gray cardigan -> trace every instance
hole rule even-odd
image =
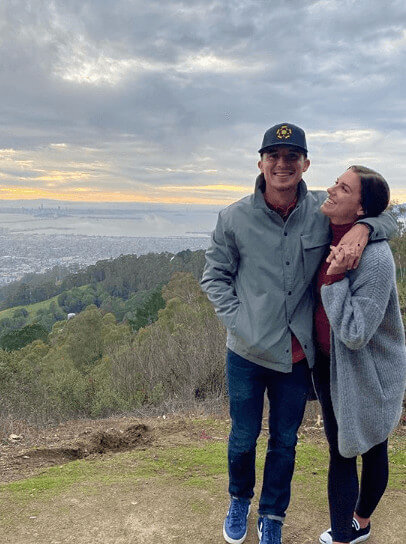
[[[331,396],[338,427],[338,443],[340,453],[345,457],[352,457],[364,453],[375,445],[384,441],[396,426],[400,418],[406,381],[406,360],[405,337],[396,288],[395,264],[388,243],[383,241],[369,244],[364,252],[358,269],[349,272],[343,280],[321,288],[321,295],[323,304],[331,326]]]

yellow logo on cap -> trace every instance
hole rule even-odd
[[[277,134],[278,139],[289,139],[292,133],[292,129],[291,129],[286,125],[282,125],[277,131],[276,136]]]

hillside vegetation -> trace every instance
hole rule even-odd
[[[203,402],[217,402],[225,397],[224,369],[225,331],[198,284],[204,261],[203,251],[185,251],[176,255],[166,254],[122,257],[109,261],[102,261],[91,267],[53,282],[60,292],[53,300],[43,301],[34,313],[31,307],[14,308],[10,316],[0,321],[0,415],[0,421],[19,419],[38,424],[47,424],[78,417],[104,417],[144,408],[171,407],[179,409]],[[390,242],[397,266],[399,295],[404,319],[406,319],[406,236],[404,226],[400,226],[398,236]],[[21,296],[45,283],[35,276],[32,283],[21,282],[2,291],[3,305]],[[77,313],[73,319],[66,320],[67,312]]]
[[[3,342],[2,337],[14,331],[18,331],[28,325],[37,324],[50,331],[54,323],[67,318],[68,313],[78,313],[94,303],[104,313],[112,313],[118,322],[129,322],[134,331],[152,321],[146,314],[149,310],[145,306],[155,305],[155,313],[164,303],[160,295],[160,288],[167,283],[176,271],[190,272],[196,279],[200,278],[204,262],[204,252],[186,250],[175,255],[168,253],[143,255],[139,257],[132,255],[122,256],[116,259],[101,261],[76,273],[64,271],[58,266],[44,274],[29,274],[20,281],[5,286],[0,289],[0,308],[4,308],[0,313],[0,348],[8,349],[9,341]]]
[[[166,308],[158,309],[156,321],[134,333],[129,323],[118,323],[112,313],[104,313],[92,304],[74,318],[55,323],[47,341],[37,340],[16,351],[0,350],[0,393],[3,417],[13,417],[37,423],[47,423],[80,416],[98,417],[132,410],[143,405],[158,405],[164,403],[189,403],[196,399],[222,396],[224,389],[223,364],[224,358],[225,332],[215,315],[214,311],[191,274],[177,273],[161,291]]]

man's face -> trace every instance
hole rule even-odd
[[[296,148],[289,146],[275,146],[263,154],[262,158],[258,163],[259,168],[264,175],[267,187],[277,191],[288,191],[296,188],[302,177],[303,172],[306,172],[311,162]]]

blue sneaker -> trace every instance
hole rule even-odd
[[[257,528],[258,536],[260,540],[259,544],[282,544],[282,522],[278,520],[267,518],[269,517],[260,516],[258,519]]]
[[[227,543],[234,544],[242,544],[247,536],[247,520],[250,510],[250,501],[233,497],[232,496],[228,512],[223,525],[223,536]]]

